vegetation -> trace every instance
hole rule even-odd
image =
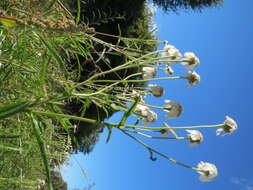
[[[88,83],[83,81],[87,80],[104,78],[107,70],[129,61],[135,62],[136,58],[145,53],[144,46],[154,48],[153,41],[132,38],[128,39],[119,35],[120,25],[118,27],[118,35],[113,36],[102,32],[97,32],[90,26],[105,24],[106,20],[93,20],[93,24],[77,21],[68,8],[68,2],[52,1],[39,2],[35,0],[33,1],[4,0],[0,2],[0,42],[1,46],[0,59],[1,95],[0,99],[1,105],[0,109],[1,171],[0,183],[1,189],[33,189],[40,186],[46,180],[48,189],[52,189],[53,182],[51,177],[51,170],[63,163],[67,158],[67,153],[73,151],[72,145],[84,152],[90,152],[98,138],[96,126],[106,117],[110,116],[114,111],[118,111],[119,106],[111,105],[115,99],[111,96],[112,86],[105,87],[98,83],[92,82]],[[148,32],[148,18],[143,20],[137,17],[127,32],[134,37],[141,33],[146,39],[153,37]],[[112,72],[118,79],[127,78],[130,68],[122,72],[123,68],[119,68],[118,73]],[[108,19],[111,23],[116,19],[120,22],[124,19],[124,15]],[[84,115],[96,121],[95,123],[87,119],[79,117]],[[89,116],[90,110],[99,110]],[[105,15],[108,13],[101,11],[96,13]],[[110,38],[109,41],[102,38]],[[78,129],[81,124],[82,129]],[[84,128],[84,132],[79,132]],[[140,68],[136,66],[135,70]]]

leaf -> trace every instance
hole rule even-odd
[[[172,127],[170,127],[167,123],[163,122],[163,124],[166,128],[174,137],[178,137],[178,136]]]
[[[80,20],[80,15],[81,9],[80,0],[77,0],[77,13],[76,20],[76,24],[78,24]]]
[[[52,181],[50,171],[50,169],[47,156],[46,153],[44,141],[40,132],[39,127],[38,121],[37,117],[36,120],[33,115],[34,114],[30,114],[30,116],[32,120],[33,123],[32,124],[33,131],[37,140],[37,142],[39,146],[41,154],[45,168],[46,172],[46,174],[48,182],[48,188],[49,190],[53,190]]]
[[[17,25],[16,20],[15,21],[14,17],[8,16],[0,16],[0,23],[6,27],[9,28],[13,27]]]
[[[145,41],[145,44],[150,45],[158,45],[162,43],[158,41],[153,40],[155,41],[148,40],[150,41]]]
[[[137,97],[135,100],[135,101],[128,111],[124,113],[124,114],[121,120],[118,125],[118,127],[123,126],[125,123],[127,119],[135,110],[137,106],[140,101],[140,97]]]
[[[46,47],[49,51],[52,56],[58,63],[64,72],[65,74],[66,77],[67,75],[67,71],[65,67],[65,63],[61,57],[51,43],[42,36],[39,34],[35,32],[34,33],[35,35],[39,37],[41,41]]]
[[[29,106],[30,104],[31,103],[27,101],[23,101],[21,102],[13,103],[8,105],[2,106],[0,108],[0,119],[4,119],[11,116],[23,111],[25,111],[25,108]]]
[[[0,144],[0,149],[5,149],[15,151],[21,152],[23,150],[21,148],[17,148],[3,145]]]
[[[107,140],[106,138],[106,143],[108,143],[111,137],[112,131],[112,127],[109,126],[107,127],[109,132],[108,133]]]

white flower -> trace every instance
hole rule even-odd
[[[186,69],[192,69],[196,67],[200,64],[200,61],[198,57],[192,52],[187,52],[183,55],[186,57],[182,63]]]
[[[227,134],[230,134],[237,130],[237,124],[233,119],[228,116],[226,116],[226,120],[224,122],[224,127],[222,128],[217,129],[216,131],[216,135],[219,135],[217,136],[221,135],[223,136]]]
[[[143,79],[149,79],[153,78],[156,74],[156,69],[154,67],[148,66],[149,67],[144,67],[142,68],[143,74]]]
[[[190,144],[188,145],[192,146],[195,146],[202,143],[203,139],[203,136],[201,132],[197,130],[186,130],[189,134],[186,135],[190,137]]]
[[[168,75],[172,75],[174,72],[174,71],[170,65],[171,64],[167,64],[166,67],[166,71]]]
[[[200,81],[200,75],[198,74],[194,71],[192,72],[193,71],[188,71],[188,74],[187,72],[188,78],[187,76],[189,83],[189,84],[185,86],[187,87],[191,87],[199,83]]]
[[[143,120],[143,124],[146,125],[147,125],[153,122],[158,118],[156,113],[151,110],[150,109],[149,107],[139,104],[138,104],[136,108],[135,114],[136,113],[138,115],[141,120]]]
[[[153,96],[157,97],[161,97],[164,93],[164,91],[163,87],[162,87],[158,85],[150,84],[148,85],[151,89],[151,92]]]
[[[201,161],[198,165],[198,168],[197,169],[201,170],[204,172],[199,171],[197,172],[201,174],[199,178],[200,181],[204,182],[208,182],[212,180],[218,175],[218,171],[216,166],[213,164],[206,162]]]
[[[154,122],[158,119],[158,117],[156,113],[150,110],[147,115],[143,120],[143,124],[146,125],[150,124]]]
[[[165,100],[165,104],[166,103],[163,108],[165,112],[166,111],[168,113],[167,116],[169,118],[173,118],[177,117],[181,115],[183,111],[183,109],[182,105],[178,103],[171,100]]]
[[[167,45],[164,46],[162,54],[162,58],[166,59],[175,60],[175,59],[177,60],[182,58],[182,54],[180,52],[175,46],[167,44]]]

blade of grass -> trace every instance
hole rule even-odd
[[[80,20],[80,13],[81,11],[80,0],[77,0],[77,13],[76,20],[76,24],[78,24]]]
[[[65,63],[62,59],[61,57],[51,43],[47,40],[41,35],[35,32],[33,33],[37,36],[38,36],[41,41],[46,47],[49,51],[52,56],[58,63],[64,72],[65,74],[66,77],[67,75],[67,71],[65,67]]]
[[[132,114],[135,110],[137,106],[140,101],[140,97],[137,97],[135,101],[128,111],[125,112],[121,120],[118,125],[118,127],[123,126],[124,126],[125,123],[127,119],[131,114],[132,116]]]
[[[122,117],[121,121],[119,122],[117,127],[124,126],[125,123],[128,117],[135,111],[136,107],[140,101],[140,97],[137,97],[135,101],[131,107],[129,107],[131,108],[127,110]],[[109,126],[107,127],[109,131],[108,134],[106,141],[106,143],[108,143],[111,137],[112,133],[112,127]]]
[[[0,149],[4,149],[13,151],[22,152],[22,149],[21,148],[17,148],[3,145],[0,144]]]
[[[44,141],[40,133],[40,132],[37,120],[34,117],[32,113],[30,113],[30,116],[32,121],[32,125],[33,131],[35,135],[36,139],[40,149],[41,154],[45,168],[46,172],[46,176],[48,181],[48,188],[49,190],[53,190],[52,182],[51,178],[50,169],[47,156],[46,153]]]
[[[178,137],[178,136],[173,128],[168,125],[167,123],[163,122],[163,124],[174,137]]]
[[[4,119],[11,116],[23,111],[25,111],[25,107],[26,109],[30,104],[30,102],[28,101],[21,101],[23,102],[19,102],[0,107],[0,120],[3,119]]]
[[[108,137],[107,135],[106,143],[108,143],[111,137],[112,133],[112,127],[108,126],[107,125],[108,131]]]

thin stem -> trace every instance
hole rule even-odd
[[[58,117],[70,119],[82,121],[90,123],[95,123],[99,124],[110,125],[109,123],[103,122],[101,121],[99,122],[95,120],[87,118],[80,117],[72,115],[58,113],[50,112],[46,112],[40,111],[30,110],[32,113],[46,116],[51,117]]]
[[[143,136],[148,138],[155,139],[165,139],[168,140],[166,139],[181,140],[188,140],[191,138],[189,137],[159,137],[148,135],[147,134],[135,131],[124,129],[121,128],[121,130],[122,130],[133,133]]]
[[[73,88],[73,89],[83,85],[92,80],[100,76],[113,72],[123,69],[128,65],[129,65],[135,62],[151,55],[154,54],[158,53],[160,51],[154,51],[156,52],[152,52],[138,58],[132,60],[124,64],[118,66],[110,70],[99,73],[94,75],[88,79],[80,83],[76,84]]]
[[[144,41],[153,42],[164,43],[162,41],[154,40],[150,40],[135,38],[128,38],[120,36],[108,34],[107,33],[103,33],[95,31],[94,33],[97,34],[101,35],[108,36],[112,37],[117,38],[128,40],[140,41]]]
[[[206,125],[194,126],[190,126],[176,127],[171,127],[174,129],[190,129],[205,128],[217,128],[222,127],[225,125],[223,124],[218,124],[216,125]]]
[[[136,83],[142,82],[155,81],[160,80],[175,79],[188,79],[188,77],[177,76],[175,77],[166,77],[154,78],[150,79],[134,80],[94,80],[91,82],[97,82],[112,83],[116,82],[123,83],[131,83],[129,82]]]
[[[108,86],[107,86],[104,88],[100,90],[99,90],[96,92],[88,94],[84,94],[76,93],[72,95],[79,96],[81,97],[82,96],[86,97],[96,95],[101,93],[108,89],[109,89],[116,85],[120,83],[121,82],[116,82],[112,84]],[[129,78],[140,75],[142,73],[136,73],[131,75],[130,75],[124,79],[121,80],[127,80]]]
[[[197,171],[199,171],[199,169],[192,167],[183,163],[177,161],[169,157],[164,154],[157,151],[151,147],[135,137],[124,131],[120,129],[122,132],[137,142],[146,148],[150,151],[155,153],[168,160],[176,164],[184,167],[190,169]]]
[[[206,128],[217,128],[222,127],[225,125],[223,124],[219,124],[215,125],[207,125],[191,126],[175,127],[170,127],[173,129],[191,129]],[[168,129],[165,127],[152,127],[142,126],[128,125],[123,126],[126,128],[141,129]]]
[[[164,107],[151,105],[140,102],[139,104],[149,107],[159,109],[164,109]],[[127,98],[120,96],[115,96],[118,98],[122,100],[129,101],[130,102],[134,102],[134,100],[132,99]]]
[[[166,62],[170,64],[172,64],[182,62],[188,62],[191,60],[183,58],[181,59],[171,59],[171,56],[165,56],[163,57],[158,57],[151,60],[156,61],[160,63]],[[167,57],[167,61],[166,59]]]

